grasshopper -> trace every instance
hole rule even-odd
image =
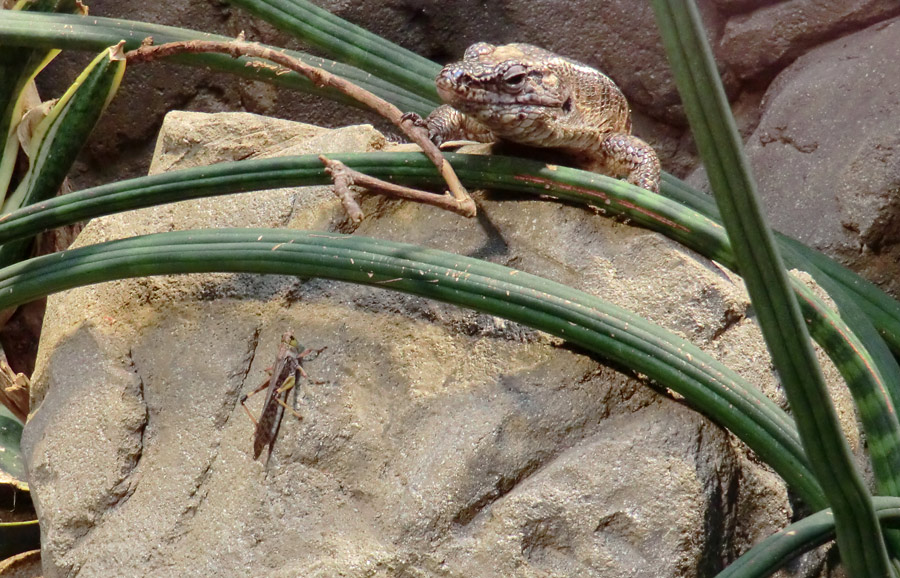
[[[300,377],[308,380],[308,376],[301,364],[304,358],[312,353],[320,354],[325,348],[315,350],[308,348],[300,352],[300,345],[290,330],[282,335],[278,353],[269,378],[256,389],[240,398],[240,402],[256,426],[254,440],[254,459],[258,459],[264,447],[268,444],[270,456],[281,424],[285,408],[290,411],[299,419],[303,418],[281,398],[296,385]],[[248,397],[267,388],[267,395],[259,420],[254,419],[245,403]]]

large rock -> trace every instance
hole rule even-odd
[[[812,48],[842,35],[888,19],[900,13],[900,5],[894,0],[787,0],[764,6],[755,3],[756,10],[730,18],[727,23],[721,41],[719,53],[725,64],[743,80],[757,80],[761,77],[771,77],[795,59]],[[743,0],[716,0],[726,9],[749,5]]]
[[[684,405],[540,332],[492,317],[381,289],[279,276],[214,274],[134,279],[82,288],[51,297],[34,382],[33,414],[23,440],[31,487],[41,519],[45,576],[132,576],[686,576],[711,575],[736,554],[788,522],[791,512],[783,484],[729,435]],[[659,235],[612,222],[589,211],[535,198],[506,201],[500,195],[480,198],[480,219],[468,220],[424,206],[368,198],[358,233],[419,243],[508,264],[594,292],[688,337],[773,394],[779,394],[741,283]],[[154,171],[262,154],[379,149],[385,140],[368,126],[331,131],[243,114],[171,113],[160,137]],[[257,226],[350,230],[327,186],[190,201],[94,220],[79,239],[80,244],[175,228]],[[328,348],[305,366],[314,381],[299,388],[301,421],[287,415],[269,462],[252,460],[252,425],[237,400],[265,378],[283,331],[290,329],[308,346]],[[248,403],[254,414],[260,410],[260,395]]]
[[[815,49],[796,61],[775,80],[765,96],[764,111],[758,127],[745,146],[772,225],[812,246],[835,255],[866,276],[897,294],[896,264],[900,253],[898,227],[900,208],[897,198],[900,187],[900,133],[896,117],[900,95],[900,19],[894,19]]]

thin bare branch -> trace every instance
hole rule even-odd
[[[334,163],[320,154],[319,158],[325,165],[325,170],[331,175],[333,183],[333,190],[335,194],[340,200],[345,211],[352,222],[358,224],[363,220],[364,216],[362,211],[354,197],[350,187],[354,184],[353,179],[346,166],[341,163]]]
[[[240,37],[236,40],[227,42],[195,40],[169,43],[156,46],[143,46],[127,53],[126,58],[129,63],[144,62],[183,53],[217,52],[230,55],[235,58],[244,57],[253,57],[265,59],[304,76],[320,87],[331,87],[362,103],[389,120],[418,145],[439,170],[447,185],[457,206],[453,211],[470,218],[476,214],[476,207],[450,165],[429,138],[425,128],[409,120],[397,107],[366,90],[344,79],[326,71],[307,64],[285,53],[252,43],[245,42]],[[247,66],[261,66],[250,61]],[[443,195],[431,195],[438,198]]]
[[[399,185],[370,176],[352,169],[339,161],[320,155],[319,157],[337,184],[338,178],[347,179],[350,183],[364,188],[367,192],[412,201],[437,207],[464,216],[470,216],[467,207],[463,206],[449,193],[437,194],[410,188]]]

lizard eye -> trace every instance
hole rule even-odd
[[[503,75],[503,81],[508,88],[519,88],[524,82],[528,73],[525,68],[517,65],[509,68]]]

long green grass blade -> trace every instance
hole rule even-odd
[[[830,510],[824,510],[790,525],[756,545],[724,570],[718,574],[716,578],[763,578],[771,575],[787,563],[799,556],[833,539],[834,535],[834,516]],[[900,499],[893,497],[874,497],[873,503],[878,519],[883,525],[893,528],[900,528]]]
[[[891,351],[894,357],[900,356],[900,303],[871,283],[827,256],[806,246],[794,239],[776,232],[776,239],[787,266],[809,272],[816,280],[835,300],[844,318],[855,317],[853,313],[843,313],[848,308],[861,310]],[[713,198],[689,186],[682,181],[668,174],[663,174],[660,192],[665,196],[693,209],[715,222],[720,222],[721,218]],[[900,380],[887,377],[895,372],[882,370],[887,378],[885,383],[895,407],[900,406]],[[879,348],[879,340],[863,339],[869,349]],[[868,330],[855,326],[851,319],[854,332],[858,334],[869,334]]]
[[[888,577],[893,575],[880,526],[874,512],[871,499],[841,431],[796,301],[790,289],[787,277],[772,234],[766,225],[758,203],[755,187],[702,26],[696,6],[690,0],[653,0],[653,5],[683,103],[730,239],[741,274],[744,278],[766,340],[795,416],[805,449],[835,515],[837,538],[842,559],[850,574],[859,576]]]
[[[439,65],[340,18],[305,0],[228,0],[320,50],[330,57],[369,72],[434,102],[439,101],[433,81],[440,69]]]
[[[58,54],[59,50],[33,49],[24,47],[0,46],[0,205],[6,196],[14,169],[19,148],[15,130],[24,113],[26,88],[40,70]],[[73,12],[76,7],[74,0],[26,0],[16,4],[12,10],[32,12]]]
[[[7,214],[19,208],[54,196],[97,121],[113,97],[124,73],[125,59],[120,47],[113,46],[105,49],[89,64],[36,128],[29,149],[30,167],[17,191],[6,201],[0,214]]]
[[[118,182],[68,194],[0,218],[0,243],[40,230],[109,213],[191,198],[262,189],[331,183],[316,154],[299,156],[223,163]],[[446,154],[448,159],[468,186],[555,196],[560,199],[600,207],[614,214],[627,215],[633,222],[655,230],[665,230],[676,240],[701,246],[710,257],[726,264],[732,260],[721,225],[667,199],[602,175],[565,167],[550,168],[543,163],[507,157]],[[407,185],[441,187],[443,183],[433,165],[420,153],[365,153],[328,155],[363,173]]]
[[[0,44],[19,46],[97,51],[125,39],[127,50],[138,48],[145,38],[153,37],[155,44],[191,40],[206,40],[225,41],[234,40],[223,36],[173,27],[91,16],[87,17],[58,14],[18,14],[11,11],[0,18]],[[296,89],[326,97],[343,103],[360,106],[357,102],[332,89],[319,88],[305,78],[295,73],[278,74],[270,69],[246,66],[248,59],[234,59],[227,55],[203,53],[199,54],[183,54],[172,57],[173,61],[189,65],[223,71],[247,78]],[[427,99],[351,66],[289,50],[283,51],[311,65],[325,69],[347,79],[392,103],[402,110],[427,115],[436,105],[436,101]]]
[[[329,233],[258,229],[219,229],[208,231],[180,231],[114,241],[32,259],[0,270],[0,309],[76,286],[133,276],[216,271],[285,274],[306,277],[314,276],[382,287],[441,300],[513,320],[560,337],[643,374],[684,396],[692,405],[738,435],[785,479],[804,501],[819,509],[825,501],[811,474],[790,421],[775,404],[725,366],[686,341],[626,311],[564,285],[484,261],[407,244]]]
[[[125,60],[120,47],[112,47],[103,51],[93,60],[35,129],[28,152],[29,168],[16,190],[5,202],[0,214],[6,214],[22,206],[39,202],[55,195],[60,188],[76,157],[86,142],[89,135],[118,88],[125,69]],[[0,249],[0,267],[27,257],[31,244],[31,237],[4,244]]]
[[[5,201],[12,178],[19,152],[20,144],[16,133],[18,125],[24,115],[26,88],[33,79],[59,52],[58,50],[44,51],[21,48],[8,48],[0,49],[0,115],[0,178],[0,207]]]
[[[890,496],[900,496],[900,430],[894,404],[887,390],[886,381],[875,360],[870,345],[879,343],[887,350],[877,334],[864,343],[850,326],[847,319],[852,302],[843,308],[840,314],[827,307],[808,287],[795,280],[792,285],[800,300],[800,305],[811,335],[826,351],[848,385],[858,410],[865,434],[878,494]],[[854,327],[857,331],[866,326],[874,333],[872,326],[857,308]],[[883,351],[894,370],[889,375],[896,380],[896,363],[889,352]]]
[[[786,265],[809,273],[834,301],[840,314],[839,318],[811,298],[801,285],[794,284],[801,299],[800,304],[813,336],[829,354],[849,386],[856,402],[868,441],[878,492],[883,495],[900,496],[900,427],[895,409],[900,405],[900,367],[888,347],[895,332],[891,331],[892,324],[900,328],[900,304],[869,283],[825,256],[784,235],[775,234]],[[721,219],[713,198],[698,191],[670,175],[663,175],[661,193],[716,221]]]
[[[50,200],[38,207],[26,208],[0,221],[0,243],[19,235],[118,211],[191,198],[258,189],[328,183],[329,179],[315,155],[299,157],[243,161],[162,174],[102,186]],[[473,187],[489,186],[533,194],[555,196],[569,201],[603,206],[610,213],[626,215],[641,224],[664,232],[693,248],[726,264],[733,262],[727,240],[721,227],[667,200],[611,179],[560,166],[551,171],[540,163],[497,157],[476,157],[465,155],[448,155],[464,182]],[[870,445],[879,491],[888,495],[897,484],[899,455],[896,445],[896,422],[889,400],[884,397],[884,378],[868,354],[869,347],[858,342],[850,329],[800,283],[793,285],[803,296],[804,315],[817,329],[815,334],[850,384],[853,395],[861,409],[861,417]],[[340,154],[335,157],[356,170],[414,186],[437,183],[434,167],[419,154],[409,153]]]

